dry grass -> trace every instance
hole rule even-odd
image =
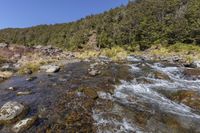
[[[100,51],[91,50],[87,51],[89,50],[80,53],[75,56],[80,59],[85,59],[97,57],[101,55],[106,56],[110,58],[115,61],[122,60],[126,58],[128,54],[128,52],[122,48],[120,47],[114,47],[110,49],[103,49]]]

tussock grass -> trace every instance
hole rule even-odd
[[[128,54],[128,52],[122,48],[120,47],[113,47],[110,49],[103,49],[101,53],[101,55],[107,56],[111,58],[113,60],[117,61],[118,60],[122,60],[126,58]]]
[[[33,71],[31,72],[35,72],[39,70],[41,65],[45,64],[45,63],[41,61],[37,62],[39,61],[31,61],[33,62],[29,62],[23,65],[18,71],[19,74],[26,74],[28,70]]]
[[[127,51],[120,47],[113,47],[110,49],[106,48],[99,51],[91,50],[88,51],[88,50],[85,51],[77,54],[76,57],[80,59],[84,59],[93,58],[100,56],[100,55],[110,57],[108,58],[112,58],[111,59],[116,61],[125,59],[127,57],[128,53]]]

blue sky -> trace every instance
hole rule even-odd
[[[127,4],[128,0],[0,0],[0,29],[4,28],[13,27],[20,27],[18,28],[34,26],[41,24],[51,24],[69,22],[77,20],[91,14],[96,14],[110,9],[121,5],[122,4]]]

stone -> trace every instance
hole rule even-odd
[[[200,61],[195,61],[191,63],[191,67],[198,68],[200,68]]]
[[[17,92],[17,96],[29,95],[33,93],[30,91],[25,91],[23,92]]]
[[[6,79],[11,77],[13,74],[13,72],[7,71],[2,71],[4,72],[0,71],[0,78]]]
[[[16,89],[17,88],[11,87],[9,87],[8,90],[15,91]]]
[[[55,65],[43,65],[45,66],[41,66],[40,69],[42,70],[46,70],[47,73],[54,73],[59,71],[60,69],[60,67]]]
[[[33,81],[38,78],[36,77],[30,77],[25,80],[27,81]]]
[[[8,47],[8,44],[4,43],[0,43],[0,48],[4,48]]]
[[[50,68],[45,71],[48,73],[54,73],[59,71],[60,69],[60,67],[58,66],[51,66]]]
[[[94,90],[96,89],[88,88],[84,88],[83,91],[84,94],[89,97],[93,99],[97,99],[98,97],[98,95],[96,91]]]
[[[13,102],[11,101],[6,103],[1,107],[0,112],[0,124],[9,123],[14,122],[12,121],[16,121],[17,118],[21,116],[21,117],[26,114],[26,110],[25,106],[20,103],[16,102]]]
[[[90,74],[88,75],[95,76],[101,73],[100,71],[96,70],[92,70],[88,73]]]
[[[22,132],[28,129],[36,122],[37,118],[38,117],[29,117],[31,118],[26,118],[22,120],[21,120],[15,124],[12,128],[12,131],[16,133]]]

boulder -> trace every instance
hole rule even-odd
[[[195,61],[191,63],[191,67],[198,68],[200,68],[200,61]]]
[[[10,102],[5,103],[0,110],[0,124],[8,123],[16,121],[18,118],[24,116],[26,114],[26,110],[25,106],[20,103],[16,102],[14,102],[10,101]]]
[[[50,68],[45,71],[48,73],[54,73],[59,71],[60,69],[60,67],[58,66],[51,66]]]
[[[0,43],[0,48],[4,48],[8,47],[8,44],[4,43]]]
[[[9,71],[2,71],[4,72],[0,71],[0,78],[6,79],[9,78],[13,75],[13,73]]]
[[[55,65],[43,65],[45,66],[41,66],[40,69],[42,70],[46,70],[47,73],[54,73],[59,71],[60,69],[60,67]]]
[[[36,122],[37,118],[38,117],[29,117],[31,118],[26,118],[22,120],[21,120],[15,124],[12,128],[12,131],[16,133],[22,132],[28,129]]]

